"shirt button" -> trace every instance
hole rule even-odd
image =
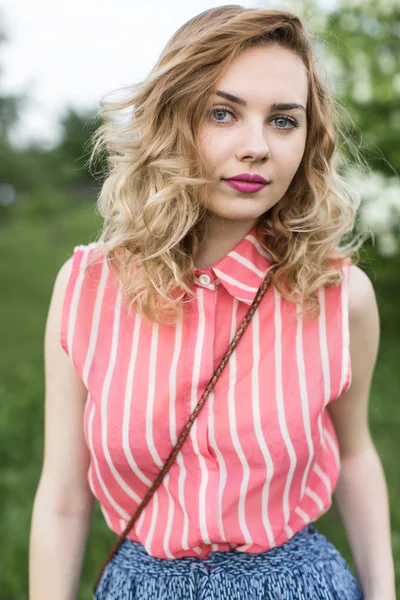
[[[211,278],[206,274],[201,274],[199,277],[199,282],[203,285],[205,286],[210,284]]]

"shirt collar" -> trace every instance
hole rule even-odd
[[[198,281],[198,276],[203,273],[207,273],[214,279],[214,283],[222,284],[231,295],[250,306],[256,294],[267,271],[273,262],[270,254],[261,246],[257,233],[257,228],[255,225],[252,230],[226,255],[214,265],[207,269],[195,269],[195,280]]]

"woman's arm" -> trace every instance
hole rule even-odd
[[[69,259],[61,268],[56,278],[47,319],[45,335],[45,431],[43,467],[33,507],[30,538],[29,573],[30,600],[76,600],[77,592],[94,504],[94,499],[87,482],[87,473],[89,458],[83,431],[83,414],[87,391],[74,369],[70,359],[61,347],[60,338],[61,310],[72,259]]]
[[[368,422],[368,407],[371,383],[378,353],[380,332],[379,315],[373,286],[367,275],[358,266],[351,266],[349,293],[350,352],[352,371],[352,382],[350,388],[337,399],[329,404],[327,408],[330,415],[339,441],[341,462],[341,472],[334,495],[335,503],[346,531],[360,583],[363,590],[365,600],[395,600],[395,587],[394,568],[391,543],[388,493],[383,468],[370,434]]]

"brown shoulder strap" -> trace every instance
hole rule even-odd
[[[250,307],[236,333],[229,347],[189,419],[180,434],[176,444],[166,462],[135,513],[114,545],[99,574],[93,589],[95,594],[101,579],[107,565],[112,559],[146,506],[149,502],[155,492],[161,484],[165,476],[169,470],[189,433],[194,421],[200,412],[208,396],[237,345],[268,287],[272,279],[274,267],[270,267]]]

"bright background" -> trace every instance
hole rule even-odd
[[[50,143],[60,135],[58,122],[65,106],[70,105],[81,108],[93,108],[103,94],[113,89],[143,78],[153,65],[165,44],[177,28],[193,16],[213,6],[233,3],[225,0],[215,3],[203,0],[171,0],[167,4],[162,0],[139,3],[134,0],[70,0],[66,2],[55,2],[51,0],[2,0],[2,6],[10,42],[3,52],[3,87],[10,92],[27,92],[32,100],[24,111],[23,120],[14,135],[14,141],[21,144],[28,139],[42,140]],[[337,4],[336,0],[319,0],[318,4],[326,11]],[[241,4],[246,7],[256,6],[253,2],[246,1]],[[257,6],[268,6],[268,1]]]

